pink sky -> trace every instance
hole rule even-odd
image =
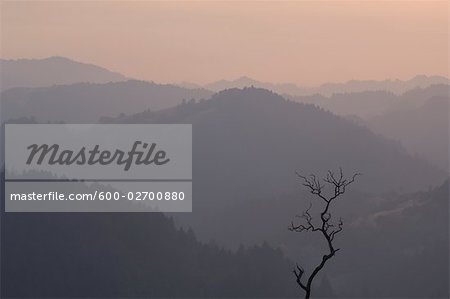
[[[302,85],[315,85],[325,82],[339,82],[354,79],[408,79],[418,74],[448,76],[449,62],[449,1],[443,1],[354,1],[250,2],[195,2],[105,1],[51,2],[1,1],[1,58],[40,58],[57,55],[102,66],[134,78],[164,82],[190,81],[202,84],[220,79],[232,79],[245,75],[262,81],[281,82],[292,82]]]

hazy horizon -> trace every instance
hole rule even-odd
[[[438,76],[448,77],[448,3],[444,1],[430,2],[342,2],[330,3],[305,1],[277,3],[173,2],[52,2],[2,1],[1,6],[1,24],[2,42],[0,56],[5,59],[38,58],[61,56],[85,63],[94,64],[136,79],[166,83],[188,82],[202,85],[220,80],[232,80],[245,76],[264,82],[283,83],[294,83],[300,86],[310,87],[329,82],[346,82],[352,80],[409,80],[417,75]]]
[[[209,85],[223,81],[231,82],[248,79],[262,83],[273,84],[294,84],[298,87],[303,88],[316,88],[328,84],[345,84],[354,81],[360,82],[369,81],[381,82],[384,81],[398,81],[405,82],[420,77],[424,76],[429,78],[434,77],[441,77],[450,80],[450,76],[431,74],[424,74],[418,73],[412,76],[403,79],[397,78],[363,79],[365,78],[354,79],[350,79],[342,81],[335,81],[325,80],[319,84],[311,85],[303,85],[290,81],[269,81],[261,80],[257,77],[252,77],[245,74],[239,75],[235,77],[225,78],[219,78],[213,81],[208,81],[204,83],[189,81],[170,81],[164,82],[151,79],[152,78],[146,79],[130,77],[126,77],[130,80],[139,80],[161,84],[170,84],[177,85],[190,84],[197,85],[200,87],[205,87]],[[11,61],[41,60],[56,58],[66,59],[77,63],[99,67],[111,72],[116,73],[119,75],[123,75],[122,73],[108,68],[102,65],[77,60],[71,57],[68,57],[57,55],[52,56],[36,57],[20,57],[14,58],[0,57],[0,59]]]

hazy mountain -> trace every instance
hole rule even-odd
[[[16,87],[40,87],[58,85],[63,85],[82,82],[101,83],[123,81],[128,80],[125,76],[91,64],[81,63],[62,57],[51,57],[43,59],[22,59],[14,60],[0,59],[1,76],[0,91]]]
[[[211,176],[202,165],[214,173],[220,168],[221,175],[240,174],[248,179],[244,184],[250,190],[262,190],[276,186],[276,182],[284,185],[293,180],[285,177],[291,177],[294,170],[301,169],[306,172],[324,170],[333,165],[341,165],[365,173],[367,177],[366,185],[369,189],[414,188],[419,189],[433,182],[440,177],[433,167],[418,159],[413,159],[397,144],[374,134],[369,130],[323,110],[315,106],[288,101],[276,94],[266,90],[253,88],[227,90],[213,95],[210,100],[186,103],[173,108],[156,112],[152,111],[139,113],[135,115],[104,119],[105,122],[137,123],[193,123],[196,138],[193,143],[198,150],[193,157],[199,159],[197,169],[206,171],[203,175]],[[429,171],[433,178],[425,182],[422,175],[413,176],[414,170],[407,179],[401,179],[408,167],[412,169],[420,165],[421,170]],[[268,181],[267,186],[261,186],[261,181]],[[390,170],[385,174],[385,168]],[[250,182],[255,184],[253,189]]]
[[[67,58],[55,56],[42,59],[20,59],[14,60],[0,59],[1,77],[0,91],[16,87],[44,87],[56,85],[65,85],[84,82],[97,83],[103,83],[125,81],[130,79],[120,74],[95,65],[78,62]],[[336,93],[350,93],[368,91],[388,91],[396,94],[400,94],[415,88],[426,87],[435,84],[449,84],[449,79],[444,77],[419,75],[407,81],[397,80],[385,80],[381,81],[371,80],[353,80],[341,83],[326,83],[316,87],[307,87],[299,86],[293,83],[280,83],[262,82],[245,76],[232,80],[222,80],[203,85],[187,82],[182,82],[176,85],[190,89],[199,89],[204,88],[216,92],[226,89],[248,87],[252,86],[271,90],[278,93],[294,96],[301,96],[318,94],[326,96],[330,96]]]
[[[175,83],[174,85],[189,89],[200,89],[205,88],[201,86],[201,85],[189,82],[181,82],[179,83]]]
[[[245,76],[239,78],[235,80],[220,80],[203,86],[207,89],[218,92],[225,89],[249,87],[253,86],[270,90],[280,94],[286,94],[292,96],[320,95],[329,97],[337,93],[353,93],[369,91],[384,91],[396,94],[402,94],[411,89],[428,87],[435,84],[449,84],[449,79],[444,77],[436,76],[431,76],[419,75],[407,81],[396,80],[385,80],[381,81],[371,80],[353,80],[342,83],[326,83],[316,87],[302,87],[292,83],[277,83],[261,82]]]
[[[298,97],[288,97],[293,100],[307,103],[311,103],[344,117],[361,126],[366,126],[374,131],[399,142],[412,154],[421,156],[442,169],[448,170],[449,117],[450,85],[440,84],[426,87],[413,89],[399,95],[383,91],[338,94],[328,97],[318,95]]]
[[[315,95],[309,96],[285,96],[294,101],[305,103],[310,103],[316,105],[339,115],[344,116],[354,115],[363,119],[368,119],[388,113],[399,110],[419,107],[432,97],[447,97],[450,91],[448,84],[437,84],[422,88],[418,88],[412,89],[400,95],[395,94],[387,91],[367,91],[347,93],[337,93],[330,96]]]
[[[191,102],[169,109],[157,112],[149,111],[130,116],[102,119],[106,123],[193,123],[193,170],[195,202],[194,212],[186,217],[185,221],[194,227],[199,236],[205,239],[218,238],[230,245],[236,246],[241,242],[257,241],[257,236],[263,236],[256,226],[251,225],[247,228],[234,226],[244,225],[236,219],[255,219],[252,215],[244,214],[239,218],[241,204],[252,199],[267,198],[279,198],[283,194],[291,193],[300,187],[294,172],[298,170],[305,174],[314,173],[323,173],[330,168],[344,167],[347,172],[360,172],[364,174],[356,186],[360,190],[371,192],[381,192],[391,190],[417,190],[443,182],[445,173],[436,169],[423,160],[411,157],[400,145],[373,133],[368,129],[336,116],[312,105],[290,102],[267,90],[251,88],[227,90],[216,94],[209,100],[196,103]]]
[[[38,122],[59,121],[70,123],[97,122],[101,116],[116,116],[122,113],[136,113],[147,109],[158,110],[174,106],[192,98],[200,99],[209,97],[212,93],[203,89],[191,90],[172,85],[162,85],[150,82],[130,80],[130,81],[101,84],[85,83],[36,88],[17,88],[6,90],[1,94],[2,108],[2,119],[6,121],[12,119],[26,117],[34,117]]]
[[[394,107],[392,107],[392,110],[399,109],[404,109],[408,107],[414,108],[418,108],[426,103],[430,98],[435,97],[449,97],[450,93],[450,84],[436,84],[428,87],[420,88],[413,89],[406,92],[399,96],[398,101],[396,101]]]
[[[436,84],[449,84],[450,82],[448,78],[437,76],[418,75],[410,79],[403,81],[398,79],[392,80],[384,80],[380,81],[374,80],[352,80],[345,83],[326,83],[317,88],[317,93],[330,96],[335,93],[344,93],[370,91],[387,91],[396,94],[401,94],[413,89],[420,88],[424,88]]]
[[[376,280],[377,276],[389,277],[396,272],[395,291],[400,297],[422,297],[426,294],[443,294],[448,276],[440,264],[445,261],[448,244],[441,240],[445,230],[441,230],[433,236],[424,232],[435,227],[433,217],[424,213],[424,218],[415,218],[415,209],[435,204],[429,193],[412,194],[404,197],[368,194],[379,194],[389,190],[417,190],[441,183],[446,178],[445,173],[437,170],[421,159],[411,157],[401,146],[349,121],[311,105],[292,102],[266,90],[248,88],[227,90],[214,95],[210,100],[197,102],[192,101],[163,111],[146,111],[134,115],[102,119],[107,123],[193,123],[193,179],[194,208],[192,213],[174,215],[177,222],[184,226],[191,226],[202,241],[211,239],[235,248],[241,243],[249,245],[264,241],[281,248],[289,257],[309,266],[319,257],[323,249],[317,239],[303,238],[286,230],[290,221],[306,207],[309,201],[316,203],[303,189],[293,172],[324,174],[327,169],[343,166],[347,174],[357,170],[363,173],[334,211],[345,219],[346,230],[337,243],[343,250],[327,273],[334,294],[346,297],[384,296],[383,290],[390,287],[391,279]],[[427,270],[431,277],[443,277],[430,283],[425,287],[411,287],[409,281],[416,279],[413,263]],[[397,218],[388,217],[407,210],[408,222],[398,221],[393,228],[388,225]],[[448,200],[440,187],[438,209],[443,213]],[[426,241],[432,245],[425,250],[419,245]],[[371,271],[360,271],[364,267],[371,265]],[[411,269],[408,273],[402,273],[403,268]],[[413,218],[423,222],[414,223]]]
[[[380,206],[378,211],[365,218],[362,224],[352,226],[346,235],[342,237],[342,247],[346,248],[332,270],[334,278],[338,274],[346,276],[349,282],[347,295],[366,292],[365,297],[385,298],[389,297],[406,298],[447,298],[449,294],[449,228],[448,224],[449,214],[449,186],[448,181],[442,185],[427,192],[422,192],[397,196],[388,196]],[[351,288],[350,283],[354,286],[358,284],[359,288]],[[344,275],[341,269],[346,269]]]
[[[364,92],[344,93],[333,94],[332,96],[325,96],[317,94],[309,96],[286,96],[287,98],[297,102],[308,103],[313,104],[322,108],[330,111],[338,115],[347,117],[354,116],[365,119],[382,114],[389,110],[394,104],[397,98],[397,96],[390,92],[384,91],[362,91]]]
[[[227,89],[235,88],[254,87],[267,89],[281,94],[290,94],[294,95],[308,93],[307,89],[299,87],[292,83],[284,83],[276,84],[278,83],[261,82],[245,76],[244,76],[234,80],[222,80],[210,83],[204,86],[207,89],[218,92]]]
[[[448,171],[449,157],[449,109],[450,97],[434,97],[425,102],[422,106],[395,110],[380,116],[372,118],[366,122],[370,128],[376,132],[388,137],[399,141],[412,153],[425,157],[435,165]]]

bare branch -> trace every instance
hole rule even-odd
[[[307,289],[306,285],[303,284],[302,280],[301,280],[304,273],[304,269],[297,264],[296,265],[296,269],[293,270],[293,272],[296,277],[296,281],[299,286],[304,290],[306,291]]]
[[[335,224],[331,223],[332,215],[329,210],[334,199],[345,193],[346,187],[354,182],[356,178],[361,173],[356,173],[350,178],[345,178],[341,167],[338,174],[328,170],[326,177],[321,180],[332,187],[334,192],[330,197],[326,197],[322,192],[325,186],[314,174],[308,176],[304,176],[296,172],[297,176],[302,179],[303,185],[309,190],[311,194],[316,195],[326,203],[320,213],[321,226],[315,226],[313,223],[313,218],[310,212],[312,207],[312,203],[302,214],[295,217],[303,219],[303,224],[296,225],[292,222],[288,229],[295,232],[303,232],[305,231],[320,232],[323,236],[328,246],[328,253],[322,256],[322,260],[313,270],[307,279],[306,285],[301,281],[305,273],[303,268],[297,265],[293,272],[296,278],[296,282],[305,292],[305,298],[310,298],[312,283],[317,274],[322,270],[328,260],[332,258],[340,249],[334,247],[333,243],[335,236],[343,230],[343,221],[339,217],[339,222]]]
[[[332,197],[327,200],[331,201],[335,199],[346,192],[346,187],[354,182],[356,177],[362,174],[358,173],[355,173],[350,179],[348,178],[344,178],[342,168],[339,168],[339,174],[337,177],[332,171],[328,171],[327,176],[323,180],[334,187],[334,194]]]
[[[321,229],[316,227],[315,227],[313,223],[312,222],[312,217],[310,213],[309,212],[312,207],[312,206],[311,202],[308,209],[304,211],[302,215],[296,215],[297,218],[301,218],[305,220],[306,224],[294,225],[294,222],[291,222],[291,225],[287,228],[291,231],[299,232],[312,230],[310,231],[318,231]]]
[[[343,222],[341,218],[340,217],[338,225],[336,230],[334,230],[330,233],[330,237],[331,241],[333,241],[336,234],[337,234],[342,231],[343,227]]]
[[[327,200],[322,194],[322,190],[324,186],[325,185],[321,184],[319,179],[313,174],[312,174],[308,177],[302,175],[297,172],[296,171],[296,175],[303,180],[303,186],[306,186],[312,194],[316,195],[325,201]]]

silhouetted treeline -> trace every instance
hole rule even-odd
[[[4,213],[1,218],[2,240],[2,296],[10,298],[21,297],[220,297],[289,297],[297,295],[297,289],[290,279],[289,268],[291,264],[283,255],[280,250],[273,249],[266,244],[232,252],[213,244],[203,244],[197,241],[192,230],[177,229],[172,220],[160,213]],[[2,204],[5,197],[2,191]]]

